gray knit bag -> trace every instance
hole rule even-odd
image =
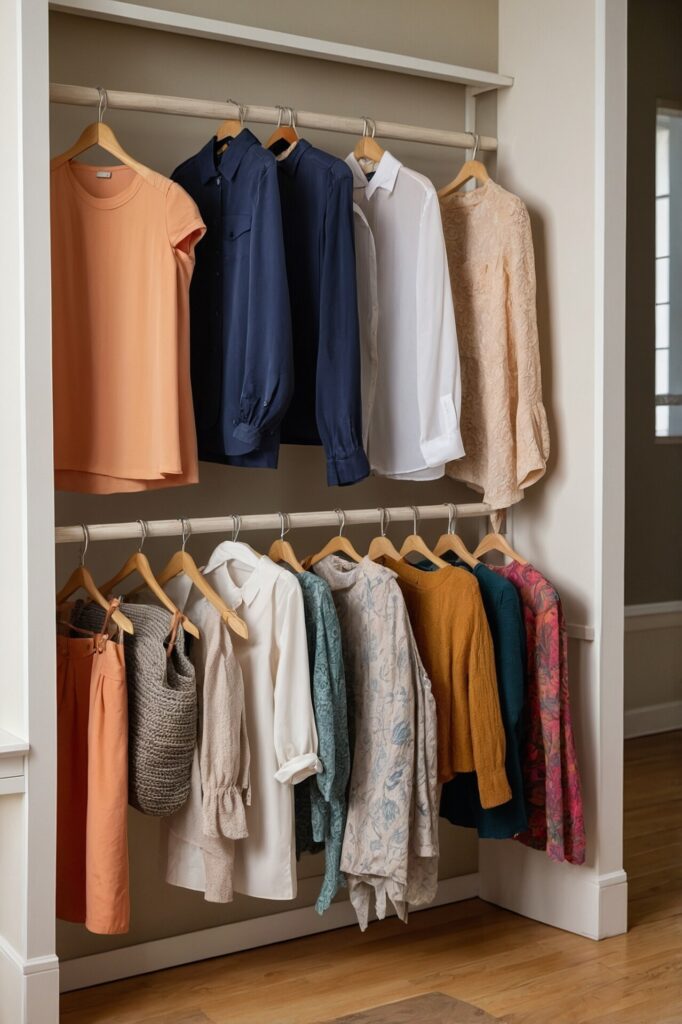
[[[134,634],[124,634],[129,730],[128,752],[129,768],[129,804],[147,815],[169,817],[184,805],[189,795],[192,763],[197,736],[197,695],[194,667],[186,652],[186,637],[181,625],[177,627],[175,641],[169,656],[167,644],[172,625],[172,616],[164,609],[155,606],[126,602],[119,607],[133,622]],[[72,620],[74,625],[96,631],[102,627],[105,612],[96,605],[86,604]]]

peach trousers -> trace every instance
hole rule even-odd
[[[57,917],[84,925],[92,932],[100,934],[118,934],[128,931],[130,914],[127,827],[128,773],[128,724],[124,653],[123,645],[102,634],[88,637],[57,636],[57,710],[58,732],[57,818]]]

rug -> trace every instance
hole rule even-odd
[[[504,1024],[499,1018],[490,1015],[480,1008],[441,993],[436,992],[376,1007],[326,1022],[326,1024]]]

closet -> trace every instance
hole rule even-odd
[[[382,35],[381,4],[363,26],[363,7],[329,25],[329,39],[315,39],[301,3],[287,13],[273,5],[270,23],[252,28],[225,22],[221,4],[173,4],[187,12],[111,0],[9,0],[0,13],[3,132],[15,160],[3,160],[0,176],[9,211],[0,278],[3,314],[2,424],[0,528],[7,559],[0,602],[8,654],[0,715],[0,991],[9,993],[0,1021],[48,1024],[57,1020],[57,988],[73,988],[349,924],[349,904],[337,903],[320,919],[313,910],[322,870],[319,859],[301,859],[297,901],[280,905],[241,898],[225,907],[207,905],[191,893],[165,886],[157,869],[157,822],[135,817],[130,836],[133,918],[130,934],[106,939],[54,921],[55,769],[54,594],[77,563],[82,521],[91,527],[87,563],[99,581],[114,574],[138,545],[140,518],[150,525],[144,553],[159,566],[179,547],[181,517],[192,521],[188,548],[198,565],[241,518],[249,542],[265,553],[281,531],[280,508],[289,520],[297,553],[320,550],[338,523],[334,508],[342,505],[351,539],[363,552],[379,530],[378,506],[392,509],[387,534],[398,548],[411,528],[411,503],[418,503],[423,535],[432,543],[446,529],[450,501],[458,505],[458,528],[472,548],[487,529],[488,508],[456,480],[413,482],[374,477],[341,492],[327,489],[321,448],[282,446],[278,471],[237,469],[201,462],[199,486],[136,494],[54,494],[51,441],[49,193],[48,157],[65,150],[96,115],[99,85],[108,90],[107,120],[128,152],[165,175],[204,144],[222,119],[240,116],[264,142],[277,123],[277,105],[296,111],[296,126],[313,144],[344,158],[369,122],[382,146],[441,186],[453,180],[474,140],[492,178],[524,199],[531,213],[538,277],[538,305],[545,395],[555,449],[546,476],[508,516],[508,540],[555,581],[566,605],[574,721],[586,804],[587,860],[583,868],[556,864],[517,843],[476,841],[474,834],[442,825],[438,904],[479,895],[515,911],[598,939],[624,930],[626,882],[620,852],[622,560],[622,336],[624,168],[624,12],[616,0],[582,0],[569,11],[534,0],[466,1],[445,25],[439,4],[424,5],[416,36],[405,4],[402,39],[393,24]],[[538,47],[537,21],[544,18],[551,43]]]

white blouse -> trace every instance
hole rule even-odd
[[[444,475],[445,464],[464,455],[459,426],[461,396],[460,373],[454,312],[438,197],[429,179],[406,167],[386,150],[369,181],[353,153],[346,158],[354,179],[354,203],[363,211],[375,245],[366,244],[363,227],[355,216],[359,280],[368,281],[376,273],[378,303],[377,372],[367,439],[367,454],[373,471],[384,476],[407,479],[436,479]],[[360,338],[372,338],[372,328],[365,326]]]
[[[233,891],[263,899],[286,900],[296,897],[297,885],[295,851],[293,785],[322,769],[317,756],[318,742],[312,705],[303,600],[300,587],[294,576],[265,557],[259,557],[248,545],[226,541],[216,548],[203,571],[212,587],[246,622],[249,634],[247,641],[231,633],[233,647],[243,675],[250,760],[251,803],[246,809],[247,837],[234,842]],[[205,865],[201,847],[183,843],[183,849],[168,850],[175,881],[184,874],[191,881],[190,888],[200,888]]]

